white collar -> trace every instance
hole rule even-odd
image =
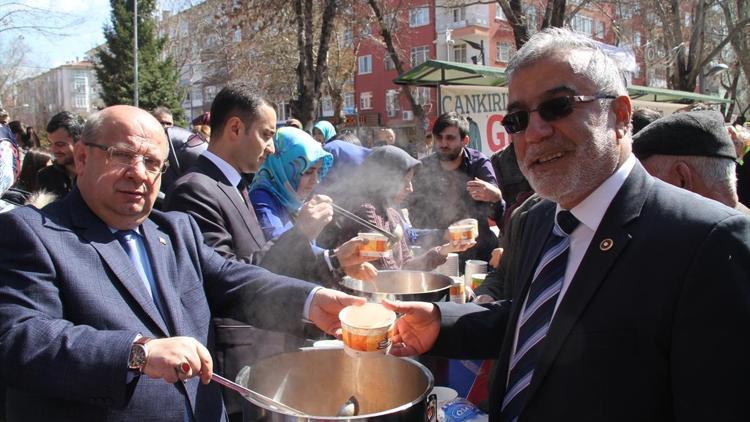
[[[597,188],[582,201],[570,210],[573,215],[584,225],[594,232],[596,231],[605,213],[615,196],[622,186],[634,167],[636,160],[631,153],[624,163],[608,178]],[[556,214],[562,210],[558,203],[556,210]]]
[[[232,186],[238,186],[241,180],[241,176],[239,172],[233,167],[223,159],[210,151],[207,150],[202,153],[202,156],[206,158],[216,165],[223,174]]]

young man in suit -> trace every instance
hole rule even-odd
[[[345,266],[358,265],[363,262],[358,253],[359,241],[350,241],[323,257],[315,257],[309,245],[332,218],[333,211],[330,198],[318,196],[319,200],[306,203],[300,210],[294,227],[276,239],[265,239],[253,207],[248,198],[244,175],[255,173],[268,155],[275,153],[274,140],[277,117],[271,104],[255,94],[250,86],[241,83],[224,87],[214,99],[211,110],[211,126],[212,138],[208,148],[188,171],[175,182],[165,199],[165,210],[186,212],[195,219],[204,237],[205,243],[225,257],[259,265],[275,273],[317,282],[316,274],[328,271],[332,259]],[[218,348],[217,359],[218,368],[227,376],[233,378],[243,366],[251,364],[265,356],[301,346],[300,339],[290,338],[283,334],[261,330],[228,318],[215,318]],[[241,419],[241,401],[230,399],[226,402],[232,418]],[[293,265],[290,261],[307,263],[311,265]],[[308,274],[303,268],[316,269]]]
[[[427,352],[461,358],[498,358],[489,398],[490,421],[655,421],[749,420],[750,335],[750,220],[734,210],[652,178],[632,155],[630,133],[631,105],[620,69],[592,40],[566,29],[550,28],[533,35],[508,65],[509,91],[508,113],[502,123],[513,138],[521,171],[543,199],[520,214],[526,222],[509,235],[521,237],[500,261],[508,266],[503,301],[482,305],[400,303],[392,307],[406,315],[398,320],[392,353],[402,355]]]
[[[26,206],[0,216],[4,234],[0,239],[0,374],[8,386],[8,421],[65,420],[162,421],[223,420],[225,415],[219,387],[211,381],[213,360],[209,351],[214,345],[211,315],[228,316],[263,328],[302,333],[305,318],[331,334],[338,328],[337,314],[342,306],[361,300],[295,279],[279,276],[254,266],[223,258],[206,245],[195,221],[185,214],[152,211],[167,156],[167,140],[163,129],[149,113],[130,106],[113,106],[91,115],[73,152],[78,185],[67,197],[40,210]]]

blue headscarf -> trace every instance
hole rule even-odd
[[[317,122],[314,126],[314,128],[319,130],[322,134],[324,139],[324,143],[326,143],[332,139],[337,133],[334,126],[330,122],[325,120],[322,120]]]
[[[304,198],[298,198],[296,192],[303,173],[320,161],[319,180],[323,179],[326,175],[333,162],[333,156],[322,149],[321,145],[307,133],[299,129],[291,127],[282,127],[277,130],[274,137],[275,153],[267,158],[254,178],[249,190],[263,189],[271,193],[288,210],[293,213],[298,211]]]

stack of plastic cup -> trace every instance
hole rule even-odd
[[[467,286],[471,286],[472,275],[476,273],[487,273],[488,264],[487,261],[481,260],[467,260],[465,263],[464,279]]]
[[[458,276],[459,274],[459,261],[457,253],[450,253],[447,255],[447,259],[445,263],[437,267],[434,271],[437,273],[451,277]]]

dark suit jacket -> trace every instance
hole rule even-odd
[[[212,349],[211,315],[228,316],[259,326],[298,333],[302,331],[302,307],[313,285],[297,280],[276,275],[260,268],[224,258],[205,245],[198,226],[186,214],[154,212],[141,226],[156,281],[166,308],[166,320],[162,319],[130,260],[107,226],[86,207],[78,191],[74,191],[64,199],[39,210],[27,206],[1,215],[0,258],[0,377],[8,383],[8,420],[102,421],[139,420],[182,421],[186,394],[198,420],[219,420],[224,416],[219,388],[213,383],[204,386],[197,378],[173,385],[141,375],[128,384],[127,363],[132,342],[138,333],[151,337],[190,336]]]
[[[165,210],[186,212],[195,219],[205,239],[205,243],[226,258],[249,262],[263,267],[277,274],[306,278],[306,274],[286,270],[299,267],[288,264],[295,261],[310,262],[315,260],[308,239],[296,229],[291,229],[273,241],[266,241],[254,211],[242,199],[236,187],[230,184],[226,177],[216,165],[202,155],[189,170],[175,182],[165,199]],[[264,357],[297,348],[303,345],[303,340],[280,333],[263,330],[226,318],[215,318],[217,345],[216,364],[226,377],[233,379],[242,367],[251,364]],[[230,391],[226,397],[230,413],[240,412],[240,400]]]
[[[610,205],[552,321],[539,362],[531,382],[529,399],[519,421],[745,421],[750,420],[750,409],[745,402],[750,395],[750,334],[750,220],[733,210],[649,177],[638,163]],[[544,241],[553,223],[555,204],[546,200],[529,209],[520,245],[523,256],[518,262],[510,300],[485,306],[440,304],[444,325],[433,353],[464,357],[499,357],[490,397],[491,420],[498,421],[517,318]],[[601,242],[610,239],[611,249]]]

